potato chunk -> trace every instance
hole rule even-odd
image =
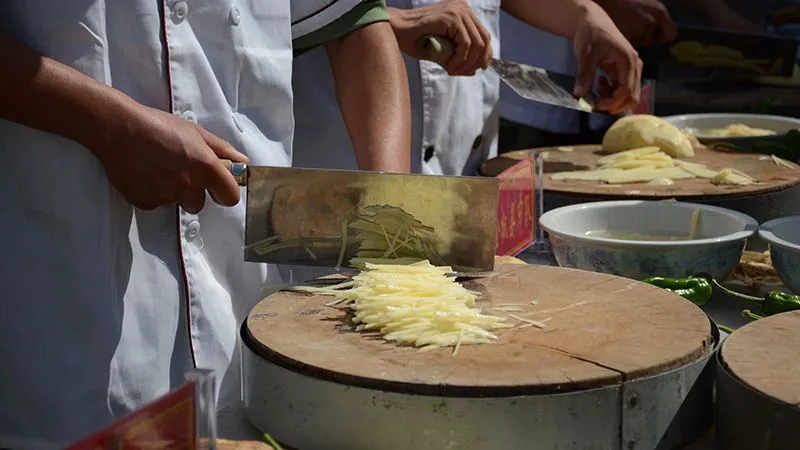
[[[611,126],[603,138],[602,146],[604,151],[615,153],[643,147],[655,146],[668,155],[678,158],[694,157],[694,148],[688,136],[678,128],[659,118],[651,115],[632,115],[620,119]]]

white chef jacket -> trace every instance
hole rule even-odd
[[[243,262],[244,202],[233,208],[221,208],[210,202],[198,216],[170,206],[149,212],[134,208],[110,185],[98,160],[74,141],[0,120],[0,275],[3,284],[0,311],[0,448],[61,448],[184,383],[184,373],[194,366],[215,369],[220,379],[234,356],[237,326],[259,298],[263,284],[281,279],[273,267]],[[290,78],[292,65],[290,1],[226,0],[107,1],[5,0],[0,3],[0,29],[2,33],[123,92],[143,104],[174,112],[205,127],[248,155],[253,165],[290,165],[293,126]],[[323,16],[305,30],[310,32],[334,19],[336,10],[324,8],[337,0],[291,0],[291,6],[302,5]],[[229,370],[222,388],[221,407],[237,398],[238,371]],[[293,25],[302,27],[308,16],[296,17]],[[4,61],[6,70],[13,68],[13,61]]]
[[[497,146],[499,79],[493,71],[481,71],[474,77],[450,77],[441,67],[434,63],[406,58],[411,97],[412,117],[412,171],[417,172],[452,175],[475,174],[482,161],[495,155]],[[293,166],[338,169],[357,169],[356,159],[337,102],[332,74],[324,48],[317,48],[302,55],[295,60],[293,82],[295,98],[296,131],[294,146]],[[477,16],[492,35],[492,46],[495,55],[499,54],[499,17],[500,0],[468,0]],[[388,0],[388,6],[400,8],[416,8],[434,4],[439,0]]]
[[[577,64],[572,44],[568,39],[537,29],[505,13],[500,13],[500,27],[503,38],[502,58],[542,68],[567,75],[575,75],[577,71]],[[535,102],[522,98],[507,86],[502,84],[500,92],[500,116],[507,120],[554,133],[576,134],[580,131],[580,118],[582,113]],[[614,120],[602,114],[592,114],[589,121],[590,127],[595,130],[608,125]]]

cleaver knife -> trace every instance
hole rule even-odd
[[[574,77],[519,63],[493,58],[490,62],[489,68],[497,74],[503,82],[523,98],[542,103],[589,113],[606,113],[602,111],[595,111],[595,100],[592,95],[582,98],[576,98],[571,92],[575,82]],[[443,65],[454,54],[454,46],[450,39],[429,35],[420,39],[417,45],[421,59]]]
[[[244,258],[248,261],[280,264],[335,267],[356,267],[365,259],[395,261],[428,259],[432,264],[450,266],[457,272],[489,271],[493,269],[497,235],[497,216],[499,181],[493,178],[416,175],[373,172],[254,166],[228,161],[221,161],[241,186],[246,186],[246,220]]]

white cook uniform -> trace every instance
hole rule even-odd
[[[405,61],[408,73],[412,105],[412,170],[417,173],[453,175],[475,174],[481,162],[496,154],[498,123],[499,78],[492,71],[481,71],[474,77],[451,77],[437,64],[424,61],[420,62],[407,57]],[[302,55],[295,60],[293,82],[295,98],[296,131],[293,162],[294,166],[335,169],[357,169],[356,159],[336,99],[333,78],[324,48],[317,48]],[[498,33],[500,0],[468,0],[480,20],[492,35],[492,45],[495,56],[500,53]],[[437,3],[438,0],[388,0],[387,6],[406,9],[422,7]]]
[[[237,326],[260,296],[262,285],[281,280],[274,267],[243,262],[244,201],[234,208],[221,208],[209,202],[198,216],[169,207],[147,212],[135,209],[110,185],[99,161],[78,143],[0,119],[0,282],[0,448],[62,448],[183,383],[185,372],[195,366],[216,370],[220,379],[234,356]],[[295,20],[294,26],[302,29],[306,20],[315,21],[304,32],[309,32],[336,19],[337,8],[324,8],[337,0],[159,0],[5,0],[0,3],[0,32],[127,94],[143,104],[174,112],[205,127],[248,155],[253,165],[290,165],[293,127],[291,81],[292,62],[290,4],[313,12]],[[238,367],[234,364],[223,383],[220,407],[237,400]],[[4,70],[13,70],[14,61],[4,61]]]
[[[500,13],[500,28],[503,38],[502,59],[519,62],[560,73],[574,76],[578,70],[572,44],[568,39],[537,29],[505,13]],[[568,134],[576,134],[580,132],[580,118],[582,113],[531,101],[522,98],[504,84],[500,91],[500,116],[504,119],[553,133]],[[592,129],[599,129],[610,124],[614,120],[600,114],[591,114],[589,124]]]

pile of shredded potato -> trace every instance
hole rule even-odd
[[[603,157],[598,160],[599,167],[595,170],[563,172],[552,174],[552,180],[568,180],[595,181],[611,184],[644,183],[660,185],[672,185],[674,180],[699,178],[706,179],[715,184],[748,185],[758,181],[736,169],[726,168],[719,171],[710,169],[701,164],[674,158],[663,152],[659,147],[649,146],[616,153]]]
[[[407,265],[397,265],[365,263],[365,269],[348,281],[327,288],[309,287],[297,287],[296,290],[337,297],[329,306],[350,308],[354,313],[353,321],[357,324],[357,331],[370,331],[380,333],[385,340],[417,346],[424,350],[453,346],[455,355],[461,345],[490,343],[498,337],[489,330],[514,327],[501,317],[482,314],[481,310],[474,307],[478,293],[470,291],[456,282],[451,267],[438,267],[431,265],[427,260]]]

